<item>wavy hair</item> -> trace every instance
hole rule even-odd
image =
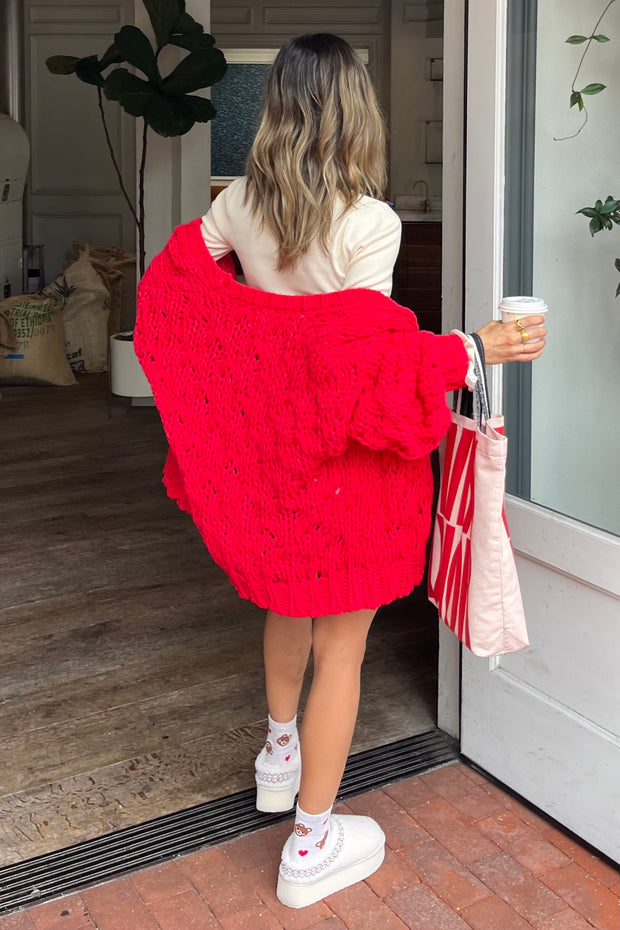
[[[373,87],[365,67],[349,44],[341,38],[330,34],[307,34],[289,40],[280,50],[269,74],[260,123],[246,166],[247,196],[252,212],[275,238],[279,249],[278,271],[293,269],[315,239],[326,250],[336,202],[341,197],[343,212],[364,195],[383,197],[386,184],[386,143],[384,123]]]

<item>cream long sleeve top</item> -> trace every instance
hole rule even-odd
[[[401,223],[397,214],[384,202],[365,196],[344,213],[336,206],[328,251],[324,251],[314,242],[294,269],[282,272],[277,269],[278,249],[274,238],[251,213],[249,204],[245,204],[246,178],[241,178],[232,182],[214,201],[210,210],[202,219],[201,231],[207,248],[216,262],[233,249],[241,262],[247,284],[264,291],[295,296],[334,292],[354,288],[367,288],[379,291],[388,297],[391,293],[393,268],[399,251],[401,235]]]

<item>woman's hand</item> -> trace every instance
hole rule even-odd
[[[492,321],[486,324],[477,332],[482,340],[485,351],[485,361],[486,365],[492,365],[515,361],[526,362],[532,361],[540,357],[545,347],[547,330],[544,325],[546,317],[539,315],[523,316],[517,321],[506,322]]]

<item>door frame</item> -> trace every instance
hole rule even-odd
[[[445,334],[453,329],[476,329],[498,315],[497,308],[501,298],[504,239],[505,116],[506,76],[506,0],[455,0],[445,6],[444,39],[443,193],[442,330]],[[461,647],[455,636],[439,621],[439,655],[438,726],[457,738],[460,734],[461,666]],[[487,370],[492,411],[501,411],[503,390],[502,365]],[[467,211],[467,204],[475,204],[478,211],[490,218],[485,233],[481,235],[473,210]],[[480,156],[475,162],[466,160],[474,139]],[[470,23],[486,27],[470,30]],[[467,106],[472,97],[477,102],[475,107]]]
[[[464,96],[466,57],[466,0],[454,0],[444,9],[443,134],[442,199],[442,333],[448,333],[453,329],[462,329],[464,325],[463,297],[464,285],[464,207],[465,101]],[[461,646],[458,640],[439,619],[438,685],[437,710],[439,727],[457,739],[460,734],[460,680]]]

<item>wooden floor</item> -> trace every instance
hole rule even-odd
[[[108,419],[105,377],[91,375],[75,388],[3,388],[0,404],[0,506],[3,512],[0,557],[0,866],[12,863],[252,786],[253,760],[264,739],[265,708],[261,662],[262,611],[238,597],[222,571],[211,561],[189,518],[166,499],[160,479],[166,445],[156,411],[115,398]],[[422,592],[381,610],[371,632],[364,673],[362,705],[352,751],[358,751],[426,730],[435,723],[437,642],[435,620]]]

